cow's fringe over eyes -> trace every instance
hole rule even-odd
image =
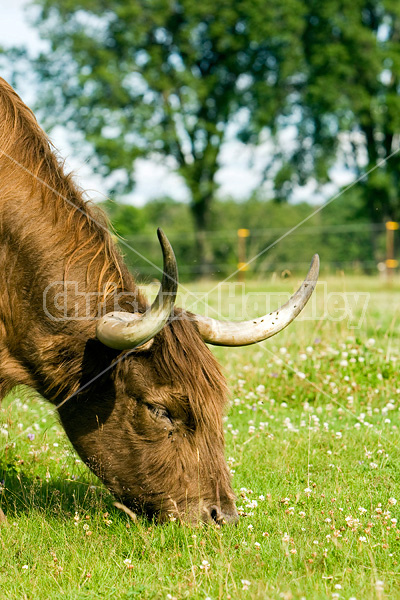
[[[218,364],[211,352],[204,344],[196,326],[192,325],[189,320],[190,316],[176,308],[174,319],[160,333],[159,337],[154,345],[154,362],[156,370],[165,378],[172,377],[174,385],[181,385],[186,388],[190,406],[197,424],[203,424],[207,427],[220,421],[222,412],[222,407],[225,402],[227,391],[225,385],[225,381]],[[192,377],[187,377],[189,372]]]

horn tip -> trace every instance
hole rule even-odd
[[[159,227],[157,229],[157,236],[160,244],[164,254],[168,248],[170,253],[174,254],[173,253],[172,248],[168,239],[166,235],[163,230]]]
[[[316,281],[318,278],[320,265],[320,261],[319,256],[316,252],[312,258],[312,259],[307,279],[310,280]]]

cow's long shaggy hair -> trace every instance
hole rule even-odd
[[[54,146],[38,124],[34,115],[5,80],[0,77],[0,154],[2,181],[2,200],[4,200],[5,182],[8,182],[9,194],[15,194],[14,181],[30,192],[29,197],[40,194],[43,210],[51,211],[54,227],[53,235],[58,233],[61,240],[66,242],[66,251],[63,277],[67,278],[70,268],[77,262],[86,263],[86,282],[90,285],[96,284],[97,289],[104,289],[104,285],[109,279],[123,289],[128,275],[109,233],[107,220],[103,212],[97,209],[88,201],[84,200],[82,193],[73,181],[72,174],[65,174],[63,162],[58,158]]]

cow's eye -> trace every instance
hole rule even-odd
[[[159,406],[148,404],[146,404],[147,408],[152,415],[153,416],[158,419],[168,420],[170,422],[172,421],[170,413],[165,409]]]

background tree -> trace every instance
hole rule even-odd
[[[321,182],[329,180],[329,168],[338,159],[352,169],[357,177],[363,176],[381,161],[390,157],[399,147],[400,119],[400,4],[394,0],[355,0],[348,2],[341,0],[307,0],[302,42],[304,51],[304,61],[297,91],[293,99],[292,122],[296,121],[298,136],[295,147],[289,148],[278,183],[283,197],[287,197],[294,183],[301,183],[314,175]],[[400,219],[400,153],[363,178],[359,185],[364,215],[372,222]]]
[[[41,37],[51,42],[51,52],[42,55],[36,64],[41,80],[40,101],[48,126],[73,124],[82,131],[93,150],[97,167],[104,174],[116,173],[128,191],[133,183],[133,163],[137,157],[161,156],[182,176],[190,193],[191,209],[197,231],[197,249],[200,264],[207,265],[210,259],[204,232],[210,225],[211,204],[218,186],[216,176],[219,166],[220,152],[230,124],[240,139],[258,144],[261,127],[275,127],[280,115],[288,109],[287,99],[293,89],[293,76],[300,69],[301,53],[300,42],[304,25],[302,0],[223,0],[211,0],[110,0],[106,3],[87,0],[38,0],[41,11],[38,21]]]

